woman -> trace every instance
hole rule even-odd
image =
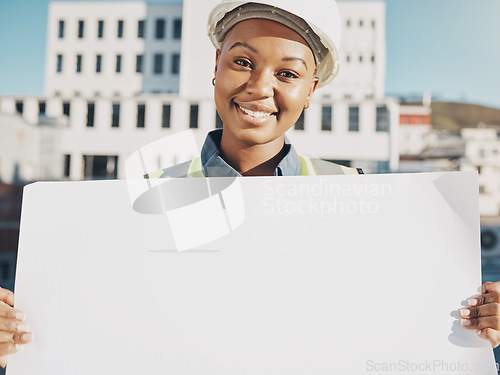
[[[298,119],[303,109],[307,107],[316,88],[332,80],[338,68],[338,58],[335,45],[325,33],[304,20],[302,15],[284,11],[287,5],[277,9],[261,3],[248,3],[235,5],[231,2],[226,2],[213,9],[209,23],[210,36],[216,48],[214,95],[217,108],[224,125],[223,130],[211,132],[205,141],[198,172],[193,161],[186,174],[212,176],[261,176],[315,174],[318,165],[296,155],[292,145],[286,141],[285,133]],[[483,283],[481,295],[468,299],[469,307],[461,309],[461,324],[468,329],[476,329],[479,336],[488,340],[494,348],[500,344],[500,283]],[[13,308],[14,296],[12,292],[0,289],[0,365],[5,366],[8,354],[14,353],[32,339],[24,320],[24,313]],[[355,170],[342,169],[334,166],[328,173],[356,173]],[[331,0],[332,12],[336,12],[335,3]],[[315,4],[308,4],[309,9],[315,9]]]

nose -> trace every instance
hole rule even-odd
[[[274,73],[270,71],[266,70],[254,70],[251,74],[249,79],[247,83],[246,89],[248,93],[256,97],[257,99],[271,97],[274,95],[274,88],[275,80]]]

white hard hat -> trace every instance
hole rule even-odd
[[[339,61],[338,50],[340,46],[340,15],[335,0],[270,0],[244,1],[222,0],[222,2],[213,9],[209,16],[208,23],[208,34],[215,48],[219,49],[222,41],[227,33],[236,23],[253,18],[267,19],[281,23],[295,31],[308,43],[315,57],[317,66],[318,87],[325,86],[335,78],[339,70]]]

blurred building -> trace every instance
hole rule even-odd
[[[222,125],[214,107],[212,82],[215,52],[206,34],[206,21],[209,10],[220,0],[185,0],[183,4],[147,4],[143,2],[84,2],[55,2],[50,4],[48,23],[44,97],[0,97],[0,110],[6,117],[1,118],[2,123],[17,115],[29,126],[40,127],[42,118],[56,123],[49,138],[60,143],[52,145],[52,160],[58,167],[60,178],[76,179],[99,178],[124,178],[124,161],[130,153],[147,143],[182,130],[192,129],[200,146],[207,132]],[[367,172],[387,172],[398,169],[398,143],[399,105],[396,99],[384,97],[385,65],[385,5],[383,1],[338,2],[343,19],[343,43],[341,47],[341,72],[334,83],[316,92],[308,110],[304,112],[288,135],[300,153],[362,168]],[[37,179],[47,176],[39,171],[25,176]],[[20,163],[18,168],[21,174],[33,167]]]
[[[60,97],[69,99],[79,97],[90,99],[102,97],[109,98],[121,98],[132,97],[141,93],[178,93],[179,83],[182,25],[182,4],[147,4],[143,2],[93,2],[52,2],[49,7],[46,55],[45,92],[47,97]]]
[[[466,128],[461,130],[461,134],[466,143],[465,148],[465,156],[462,161],[460,170],[471,170],[478,171],[479,187],[479,204],[481,214],[485,216],[500,216],[500,138],[497,129],[491,128]]]

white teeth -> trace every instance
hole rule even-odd
[[[250,116],[257,118],[261,118],[270,116],[273,113],[263,112],[256,112],[240,107],[239,107],[244,113]]]

